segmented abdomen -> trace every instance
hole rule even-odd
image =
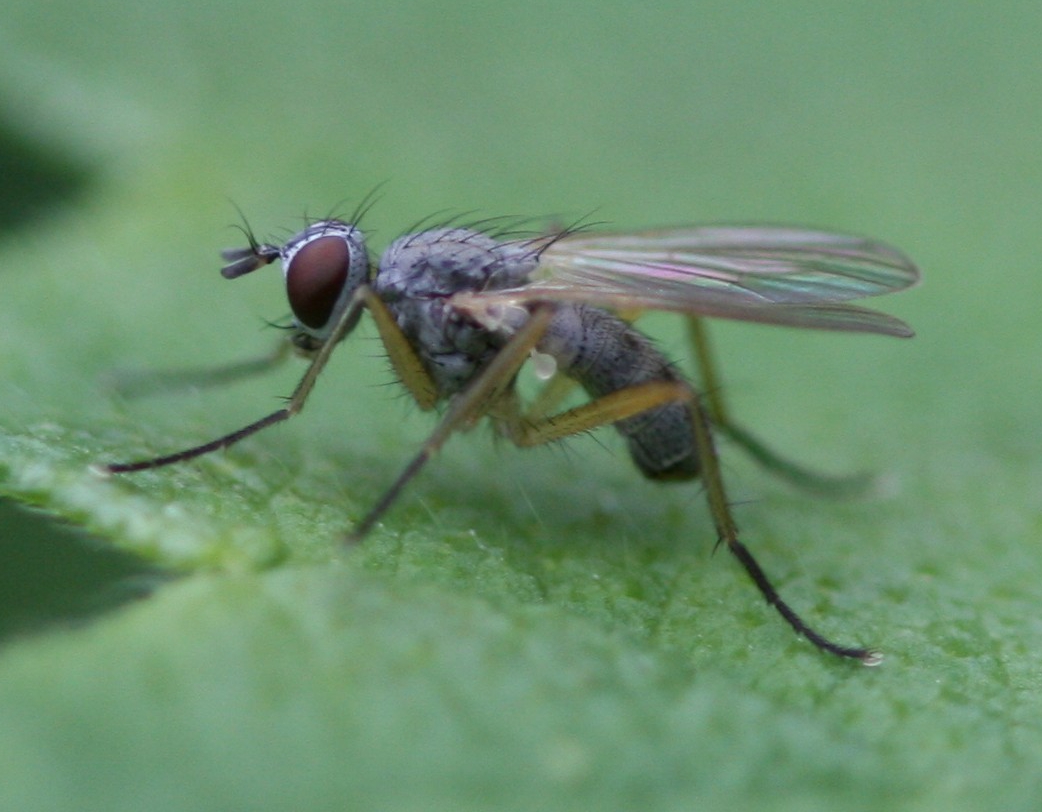
[[[576,380],[592,398],[596,398],[650,381],[683,381],[683,377],[646,336],[610,312],[585,305],[559,307],[539,348],[556,359],[561,372]],[[699,474],[699,465],[691,412],[688,404],[676,403],[653,409],[615,423],[616,429],[625,437],[634,462],[645,475],[654,479],[691,479]]]

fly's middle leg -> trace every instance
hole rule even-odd
[[[535,307],[527,322],[496,355],[493,359],[467,387],[454,396],[441,420],[416,454],[377,503],[362,519],[348,537],[350,543],[361,540],[392,505],[405,487],[454,433],[468,428],[506,399],[505,394],[510,392],[515,376],[545,332],[554,312],[552,306]]]

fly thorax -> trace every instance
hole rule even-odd
[[[524,284],[538,263],[537,243],[530,240],[500,241],[487,234],[467,228],[441,228],[401,237],[390,245],[381,259],[374,287],[382,298],[446,296],[465,291],[499,290]]]
[[[537,262],[537,256],[528,243],[498,241],[484,233],[462,228],[443,228],[399,238],[384,252],[373,287],[395,318],[397,323],[430,374],[443,398],[460,390],[494,355],[504,342],[502,331],[490,329],[468,314],[452,306],[449,299],[456,293],[508,288],[524,284]]]

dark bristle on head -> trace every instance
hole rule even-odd
[[[380,193],[386,185],[388,181],[385,180],[375,185],[359,202],[357,206],[350,216],[349,222],[357,227],[376,203],[381,199]]]

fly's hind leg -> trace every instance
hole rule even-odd
[[[494,419],[499,430],[518,447],[530,447],[550,443],[620,421],[665,405],[690,399],[691,393],[687,385],[676,381],[654,380],[610,393],[571,409],[552,415],[544,415],[540,409],[521,411],[516,396],[504,401]]]
[[[805,637],[818,648],[838,656],[857,660],[866,665],[875,665],[882,661],[881,655],[867,648],[839,645],[815,630],[781,597],[751,552],[738,538],[738,530],[728,502],[712,433],[712,420],[697,394],[693,394],[691,402],[692,422],[707,499],[720,542],[725,544],[746,571],[765,599],[797,633]]]
[[[812,470],[782,456],[745,429],[732,421],[722,395],[720,382],[710,347],[707,332],[702,319],[688,318],[688,334],[699,370],[707,411],[714,427],[740,447],[760,465],[797,486],[822,495],[839,497],[860,495],[870,489],[875,477],[866,473],[856,473],[848,475],[830,475]]]
[[[805,637],[820,649],[841,657],[855,659],[867,665],[874,665],[882,660],[879,655],[868,649],[837,644],[814,629],[781,597],[753,555],[738,537],[738,529],[727,498],[712,433],[712,422],[698,393],[679,381],[649,381],[599,397],[585,404],[552,416],[522,413],[516,396],[512,391],[504,398],[494,419],[502,432],[518,446],[525,447],[547,443],[613,423],[671,403],[682,402],[689,407],[705,492],[720,544],[724,543],[745,570],[765,599],[797,633]]]

